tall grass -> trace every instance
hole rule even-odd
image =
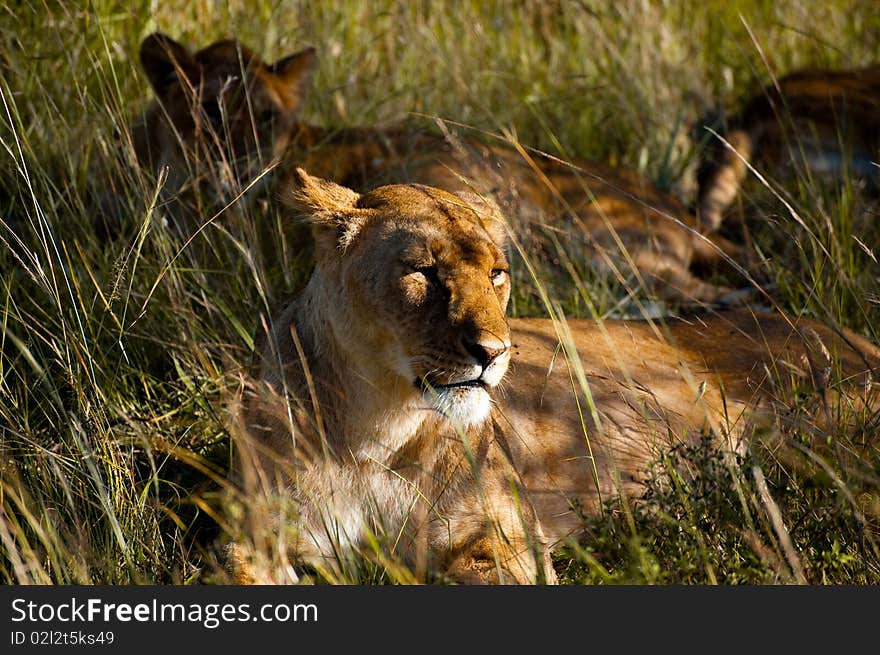
[[[309,44],[318,47],[320,61],[302,118],[321,125],[375,124],[408,116],[418,124],[439,117],[491,132],[511,131],[523,144],[563,156],[579,155],[634,166],[664,188],[690,194],[694,146],[687,136],[707,108],[732,106],[740,94],[797,65],[853,66],[869,63],[880,45],[880,20],[871,0],[825,2],[489,2],[210,2],[203,0],[166,7],[147,2],[19,3],[0,13],[0,325],[0,578],[7,583],[182,583],[226,580],[215,547],[227,528],[220,501],[231,456],[225,402],[239,391],[239,371],[248,364],[258,317],[305,279],[310,263],[278,208],[239,202],[217,216],[186,246],[164,225],[159,179],[131,168],[132,155],[119,138],[151,97],[135,56],[142,37],[158,28],[195,47],[234,34],[271,61]],[[880,579],[877,538],[880,509],[880,472],[875,425],[854,438],[833,431],[822,444],[815,435],[771,426],[740,464],[720,464],[702,450],[678,451],[659,462],[644,502],[634,509],[611,500],[602,518],[587,517],[589,540],[558,556],[558,569],[569,582],[876,582]],[[759,271],[783,307],[855,329],[876,339],[880,300],[877,222],[853,183],[830,190],[805,178],[786,190],[803,225],[765,189],[753,187],[744,210],[763,218],[748,224]],[[569,316],[605,315],[619,308],[619,290],[588,271],[575,271],[570,292],[556,301]],[[540,287],[521,271],[512,307],[515,314],[546,312]],[[799,556],[794,565],[767,516],[767,493],[778,508]],[[110,188],[121,200],[107,226],[96,199]],[[372,563],[362,581],[388,580]],[[697,475],[680,477],[682,466]]]

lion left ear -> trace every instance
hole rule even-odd
[[[459,191],[453,194],[462,199],[478,216],[482,225],[496,245],[504,250],[508,241],[508,224],[497,202],[490,196],[485,196],[469,191]]]
[[[356,206],[361,195],[348,188],[327,180],[311,176],[301,168],[296,168],[292,175],[292,188],[283,196],[287,205],[302,212],[310,223],[318,247],[345,250],[357,234],[371,211]]]

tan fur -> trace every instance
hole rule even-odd
[[[713,230],[721,225],[724,213],[734,200],[748,171],[744,160],[773,177],[782,177],[792,169],[807,168],[818,174],[840,174],[845,168],[850,175],[867,178],[876,186],[880,146],[880,66],[848,70],[803,70],[794,72],[770,84],[746,101],[740,113],[731,119],[729,132],[725,136],[733,151],[716,138],[710,141],[698,173],[698,214],[704,225]]]
[[[792,384],[808,397],[858,408],[875,399],[871,375],[880,367],[880,350],[862,338],[810,320],[737,311],[662,322],[576,320],[563,324],[544,319],[504,319],[510,290],[495,209],[440,190],[418,185],[391,185],[360,195],[297,170],[296,199],[315,229],[317,266],[306,288],[276,316],[258,348],[255,377],[238,416],[239,476],[252,514],[246,535],[263,534],[257,546],[334,574],[353,550],[363,552],[370,535],[384,535],[402,562],[418,571],[439,570],[461,582],[553,582],[548,550],[566,537],[578,535],[583,514],[595,514],[604,498],[640,495],[646,464],[666,448],[711,433],[720,447],[734,450],[763,416],[775,416]],[[440,405],[418,383],[427,378],[439,386],[480,372],[493,405],[486,414],[470,395]],[[581,373],[596,410],[592,412],[580,379]],[[491,349],[493,360],[480,364]]]
[[[687,302],[715,302],[732,290],[703,281],[691,271],[692,265],[714,265],[739,252],[737,246],[721,238],[700,236],[698,221],[672,196],[659,190],[635,172],[578,158],[569,165],[539,155],[532,156],[506,145],[487,145],[477,140],[440,136],[406,125],[384,129],[358,128],[333,131],[297,122],[294,115],[311,67],[311,50],[294,56],[300,65],[283,79],[245,47],[225,40],[192,54],[163,35],[153,35],[144,42],[143,50],[169,53],[168,58],[142,56],[144,67],[152,81],[160,104],[150,110],[141,137],[154,159],[179,171],[188,171],[192,155],[214,150],[213,141],[225,141],[236,154],[246,154],[256,131],[265,150],[284,159],[276,189],[283,191],[295,166],[302,167],[314,175],[360,190],[390,183],[418,182],[452,191],[467,189],[493,198],[511,220],[528,251],[555,261],[559,256],[553,237],[563,244],[570,258],[587,262],[633,285],[641,281],[667,298]],[[290,87],[292,101],[274,108],[275,130],[267,131],[258,112],[238,112],[242,119],[231,122],[220,136],[199,128],[198,105],[193,110],[193,98],[210,99],[235,70],[247,79],[242,86],[255,96],[257,105],[270,106],[283,88]],[[158,83],[177,62],[182,71],[177,86]],[[182,139],[172,138],[161,113],[166,111]],[[253,174],[253,164],[238,167]]]

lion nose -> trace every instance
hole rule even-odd
[[[462,342],[465,350],[474,357],[483,368],[487,367],[496,359],[501,356],[509,350],[510,345],[497,339],[489,339],[471,340],[463,337]]]

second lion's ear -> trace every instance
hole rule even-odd
[[[360,230],[371,210],[356,207],[361,195],[348,188],[327,180],[311,176],[301,168],[296,168],[285,192],[284,201],[291,207],[301,212],[312,226],[312,231],[319,249],[345,250]]]
[[[157,32],[146,37],[143,41],[140,48],[140,59],[142,67],[149,81],[157,96],[161,100],[166,98],[170,89],[180,83],[180,75],[184,76],[190,84],[194,84],[198,75],[198,67],[190,52],[186,48],[163,33]]]
[[[316,57],[316,50],[310,47],[282,59],[273,64],[270,69],[278,82],[276,89],[282,96],[282,101],[287,111],[296,111],[303,101],[315,67]]]

